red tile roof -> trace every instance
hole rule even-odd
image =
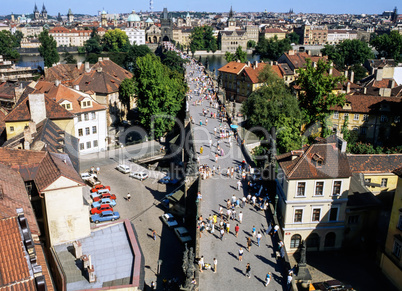
[[[234,62],[230,62],[224,66],[218,69],[219,72],[223,72],[227,73],[238,74],[247,66],[245,63],[241,63],[233,61]]]
[[[283,77],[283,72],[280,67],[279,65],[272,65],[271,67],[272,71],[276,73],[282,80]]]
[[[313,56],[309,55],[305,52],[297,52],[293,54],[292,55],[288,53],[284,53],[284,54],[289,61],[291,62],[295,69],[297,69],[305,67],[308,58],[309,60],[310,58],[311,62],[317,62],[321,59],[323,60],[327,60],[327,58],[326,56],[322,57],[318,56]]]
[[[344,109],[340,106],[332,107],[331,110],[336,111],[344,112],[367,113],[380,110],[381,106],[385,104],[389,105],[391,111],[395,110],[396,111],[401,108],[402,102],[402,97],[386,97],[378,96],[356,95],[346,95],[346,102],[351,104],[351,109]]]
[[[323,179],[346,178],[351,176],[349,165],[346,155],[339,151],[335,143],[331,143],[327,144],[314,144],[305,149],[298,157],[292,160],[291,157],[291,153],[287,153],[282,155],[277,156],[277,160],[280,166],[283,170],[288,180],[289,179]],[[323,158],[322,166],[318,167],[313,160],[314,155]]]
[[[82,63],[80,67],[76,67],[78,66],[74,64],[61,64],[48,68],[45,69],[45,77],[41,76],[41,80],[49,81],[50,82],[54,82],[57,80],[62,81],[60,82],[67,85],[71,85],[72,81],[78,77],[78,76],[84,72],[84,63],[83,65]]]
[[[261,32],[264,33],[272,33],[270,34],[277,33],[285,33],[287,32],[277,28],[266,28]]]
[[[402,154],[388,154],[390,155],[384,154],[349,154],[347,155],[352,172],[361,173],[390,173],[399,168],[402,167]]]
[[[20,100],[19,102],[13,109],[5,118],[5,122],[24,121],[31,120],[31,116],[29,104],[29,96],[25,96],[25,98]],[[60,119],[71,119],[74,117],[73,114],[68,111],[57,103],[51,99],[45,96],[46,117],[53,120]]]
[[[263,63],[259,63],[256,69],[255,66],[251,67],[246,66],[244,69],[244,74],[246,74],[249,78],[253,84],[260,83],[258,77],[260,73],[265,67],[268,64]]]

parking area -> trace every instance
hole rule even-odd
[[[116,168],[117,164],[111,160],[110,164],[102,165],[98,174],[98,178],[102,184],[111,187],[111,193],[116,195],[116,206],[112,208],[120,214],[121,219],[129,219],[134,225],[145,260],[145,284],[149,286],[151,281],[157,282],[161,285],[164,278],[171,279],[181,275],[181,267],[182,253],[184,248],[175,235],[172,229],[163,224],[160,217],[165,211],[160,202],[166,195],[175,189],[178,185],[169,185],[158,183],[158,178],[151,177],[143,181],[138,180],[120,172]],[[89,204],[93,201],[90,198],[90,186],[84,198]],[[161,276],[156,277],[158,260],[162,260],[160,272]],[[156,240],[153,239],[152,230],[156,230]],[[127,193],[130,193],[130,200],[127,199]],[[96,226],[92,222],[91,226]]]

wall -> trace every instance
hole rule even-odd
[[[53,245],[75,240],[90,235],[89,206],[85,206],[83,203],[83,191],[87,189],[82,186],[76,184],[78,183],[64,177],[60,177],[43,191],[45,199],[47,221],[50,241],[50,245]]]
[[[75,136],[75,134],[74,119],[72,118],[70,119],[61,119],[57,120],[53,119],[52,120],[58,127],[71,135]]]
[[[364,175],[364,179],[371,179],[371,183],[375,183],[381,185],[381,182],[383,178],[389,179],[387,181],[387,186],[385,187],[375,187],[367,186],[368,189],[374,194],[378,194],[383,191],[393,191],[396,189],[398,180],[398,176],[392,173],[387,173],[377,174],[365,173]]]
[[[29,121],[19,121],[15,122],[7,122],[6,124],[7,140],[23,132],[25,127],[29,125]],[[14,129],[12,132],[10,129],[12,126]]]
[[[89,120],[85,120],[84,115],[85,114],[81,114],[81,121],[79,122],[77,117],[74,118],[75,126],[75,137],[79,138],[79,143],[84,145],[84,150],[80,150],[80,154],[87,154],[91,153],[98,152],[107,148],[106,139],[107,134],[106,115],[106,109],[101,111],[91,112],[87,112],[89,116]],[[82,128],[83,136],[79,136],[78,130]],[[87,135],[86,133],[86,128],[89,128],[91,134]],[[93,135],[93,128],[95,125],[97,132]],[[98,146],[94,147],[94,142],[96,139],[98,142]],[[87,149],[87,142],[91,142],[91,147]],[[95,119],[92,119],[92,113],[95,113]]]

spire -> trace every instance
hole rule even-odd
[[[39,12],[37,7],[36,2],[34,8],[34,13]]]
[[[45,7],[44,2],[42,8],[42,13],[45,12],[47,12]]]
[[[229,18],[232,18],[233,17],[233,13],[232,6],[231,6],[229,14]]]

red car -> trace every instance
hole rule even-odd
[[[94,208],[92,208],[90,212],[92,215],[95,214],[99,214],[103,212],[104,211],[113,211],[113,208],[108,204],[103,204],[98,207]]]
[[[99,184],[100,185],[96,185],[91,189],[91,193],[97,192],[99,190],[104,189],[108,189],[110,192],[110,186],[106,186]]]
[[[95,202],[101,200],[99,199],[108,198],[115,200],[117,199],[115,195],[116,194],[107,193],[105,193],[99,196],[94,197],[93,200]]]

